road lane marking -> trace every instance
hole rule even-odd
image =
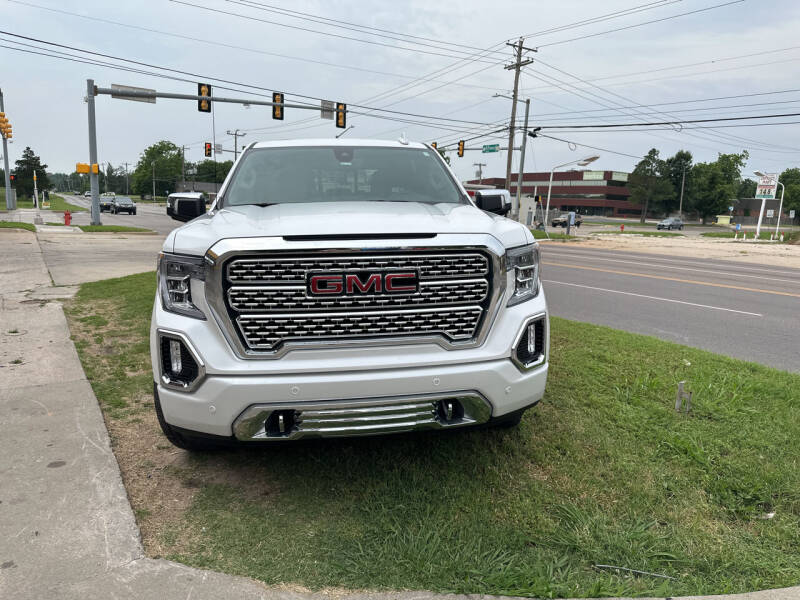
[[[542,280],[544,283],[565,285],[575,287],[636,297],[654,300],[681,304],[686,305],[703,308],[723,311],[759,317],[763,317],[763,314],[744,311],[708,305],[701,304],[678,300],[652,296],[635,293],[596,287],[579,284],[570,283],[551,280]]]
[[[655,263],[642,262],[634,260],[630,260],[607,258],[591,255],[580,255],[595,260],[623,263],[667,269],[671,269],[691,271],[706,273],[711,273],[715,275],[727,275],[735,277],[743,277],[788,283],[797,285],[800,284],[800,279],[784,279],[754,275],[725,271],[717,271],[710,268],[704,269],[680,266],[672,266],[663,264]]]
[[[721,258],[698,259],[690,257],[677,258],[673,259],[669,258],[661,258],[658,254],[637,252],[618,252],[597,249],[604,255],[638,258],[642,260],[662,261],[665,262],[683,264],[696,264],[702,260],[722,262],[725,265],[714,264],[708,263],[709,266],[729,268],[738,267],[748,271],[773,274],[778,275],[791,276],[795,275],[800,269],[792,267],[780,267],[763,269],[756,266],[751,266],[747,263],[728,260]],[[547,246],[547,250],[544,250],[545,255],[547,252],[562,253],[565,255],[574,256],[578,255],[583,256],[594,257],[598,255],[594,253],[590,253],[586,250],[569,249],[561,247]]]
[[[727,284],[716,283],[684,279],[662,276],[606,269],[601,268],[542,261],[544,265],[556,266],[601,272],[662,280],[714,287],[769,294],[800,298],[800,294],[775,290],[769,290],[745,287]]]

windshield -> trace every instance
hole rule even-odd
[[[224,205],[357,201],[380,201],[438,203],[462,203],[464,199],[454,180],[431,150],[415,148],[351,147],[283,147],[254,149],[243,157],[225,194]]]

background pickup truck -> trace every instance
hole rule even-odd
[[[570,214],[566,213],[552,219],[551,224],[552,227],[559,227],[566,228],[568,224]],[[575,227],[579,227],[582,223],[582,218],[580,214],[576,214],[574,224]]]

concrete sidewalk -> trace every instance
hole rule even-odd
[[[27,231],[0,230],[0,282],[0,474],[0,599],[132,599],[145,598],[174,599],[261,598],[273,600],[320,600],[335,597],[350,600],[422,600],[467,598],[419,592],[383,593],[303,593],[282,588],[268,588],[258,582],[145,557],[136,525],[98,404],[84,374],[70,336],[59,299],[71,297],[77,289],[71,286],[53,286],[37,236]],[[800,587],[724,597],[730,600],[794,600],[800,598]]]

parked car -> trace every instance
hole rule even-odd
[[[85,198],[91,198],[91,191],[85,191],[83,195],[84,195]]]
[[[551,223],[551,227],[559,227],[566,228],[568,224],[569,220],[569,213],[565,213],[560,216],[553,219]],[[575,215],[574,226],[579,228],[582,223],[582,216],[578,214]]]
[[[657,224],[657,229],[660,230],[664,229],[671,230],[673,229],[682,230],[684,225],[681,219],[677,217],[672,217],[664,219]]]
[[[129,197],[117,197],[112,200],[111,212],[114,214],[118,214],[124,212],[133,215],[137,215],[137,206]]]
[[[301,140],[253,143],[240,156],[208,213],[202,198],[172,196],[169,210],[174,219],[187,222],[167,235],[158,263],[158,288],[151,321],[150,339],[155,413],[166,438],[178,447],[196,451],[222,444],[282,443],[309,438],[370,435],[491,425],[511,428],[544,395],[547,376],[549,338],[548,309],[539,278],[539,247],[528,227],[504,217],[508,205],[498,194],[477,195],[473,203],[441,155],[425,144],[351,139]]]

